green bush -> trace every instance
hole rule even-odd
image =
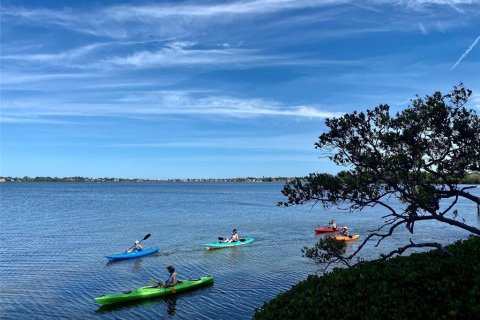
[[[465,184],[480,184],[480,173],[469,173],[471,174],[466,174],[464,178],[463,178],[461,182]]]
[[[364,263],[348,269],[336,269],[332,272],[321,276],[311,276],[265,304],[255,312],[254,319],[457,319],[478,318],[480,311],[480,237],[471,237],[469,240],[455,242],[446,249],[454,255],[448,256],[437,250],[396,257],[386,261],[373,261]]]

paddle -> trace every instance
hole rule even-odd
[[[159,287],[163,286],[163,281],[159,281],[153,278],[151,278],[150,281],[156,285],[153,287]]]
[[[239,241],[241,242],[245,242],[246,240],[246,238],[240,238]],[[218,237],[218,240],[223,241],[221,240],[225,240],[226,239],[222,237]]]
[[[151,236],[150,232],[149,234],[145,235],[145,236],[142,240],[138,241],[141,242],[147,239]],[[134,247],[135,246],[135,242],[129,249],[126,250],[128,251]]]
[[[174,293],[176,293],[176,288],[173,286],[165,286],[165,282],[163,281],[159,281],[153,278],[151,278],[150,281],[156,285],[151,286],[155,288],[162,288],[166,289],[170,288],[170,290]],[[177,280],[177,284],[181,283],[183,281]]]

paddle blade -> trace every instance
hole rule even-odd
[[[222,237],[218,237],[218,240],[224,240],[224,238]]]
[[[152,235],[150,233],[148,234],[144,237],[142,241],[147,239]]]

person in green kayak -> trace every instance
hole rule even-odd
[[[158,282],[154,287],[171,287],[176,285],[178,281],[177,279],[177,275],[175,271],[175,269],[173,265],[166,266],[169,273],[169,277],[166,281],[162,282]]]
[[[239,238],[238,234],[237,229],[233,229],[232,236],[233,237],[225,239],[221,242],[227,243],[231,242],[235,242],[239,240]]]
[[[136,240],[138,241],[135,241],[134,245],[128,249],[127,250],[126,252],[128,253],[136,251],[142,251],[143,249],[142,245],[141,245],[140,241]]]

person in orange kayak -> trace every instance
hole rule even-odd
[[[237,229],[233,229],[232,236],[231,238],[228,238],[222,241],[223,242],[235,242],[239,240],[239,238],[238,234]]]
[[[342,235],[348,237],[349,237],[349,234],[348,227],[344,226],[343,228],[342,226],[341,233]]]
[[[125,252],[129,253],[135,251],[142,251],[143,249],[142,244],[141,246],[140,241],[136,240],[133,246],[126,250],[128,251]]]

